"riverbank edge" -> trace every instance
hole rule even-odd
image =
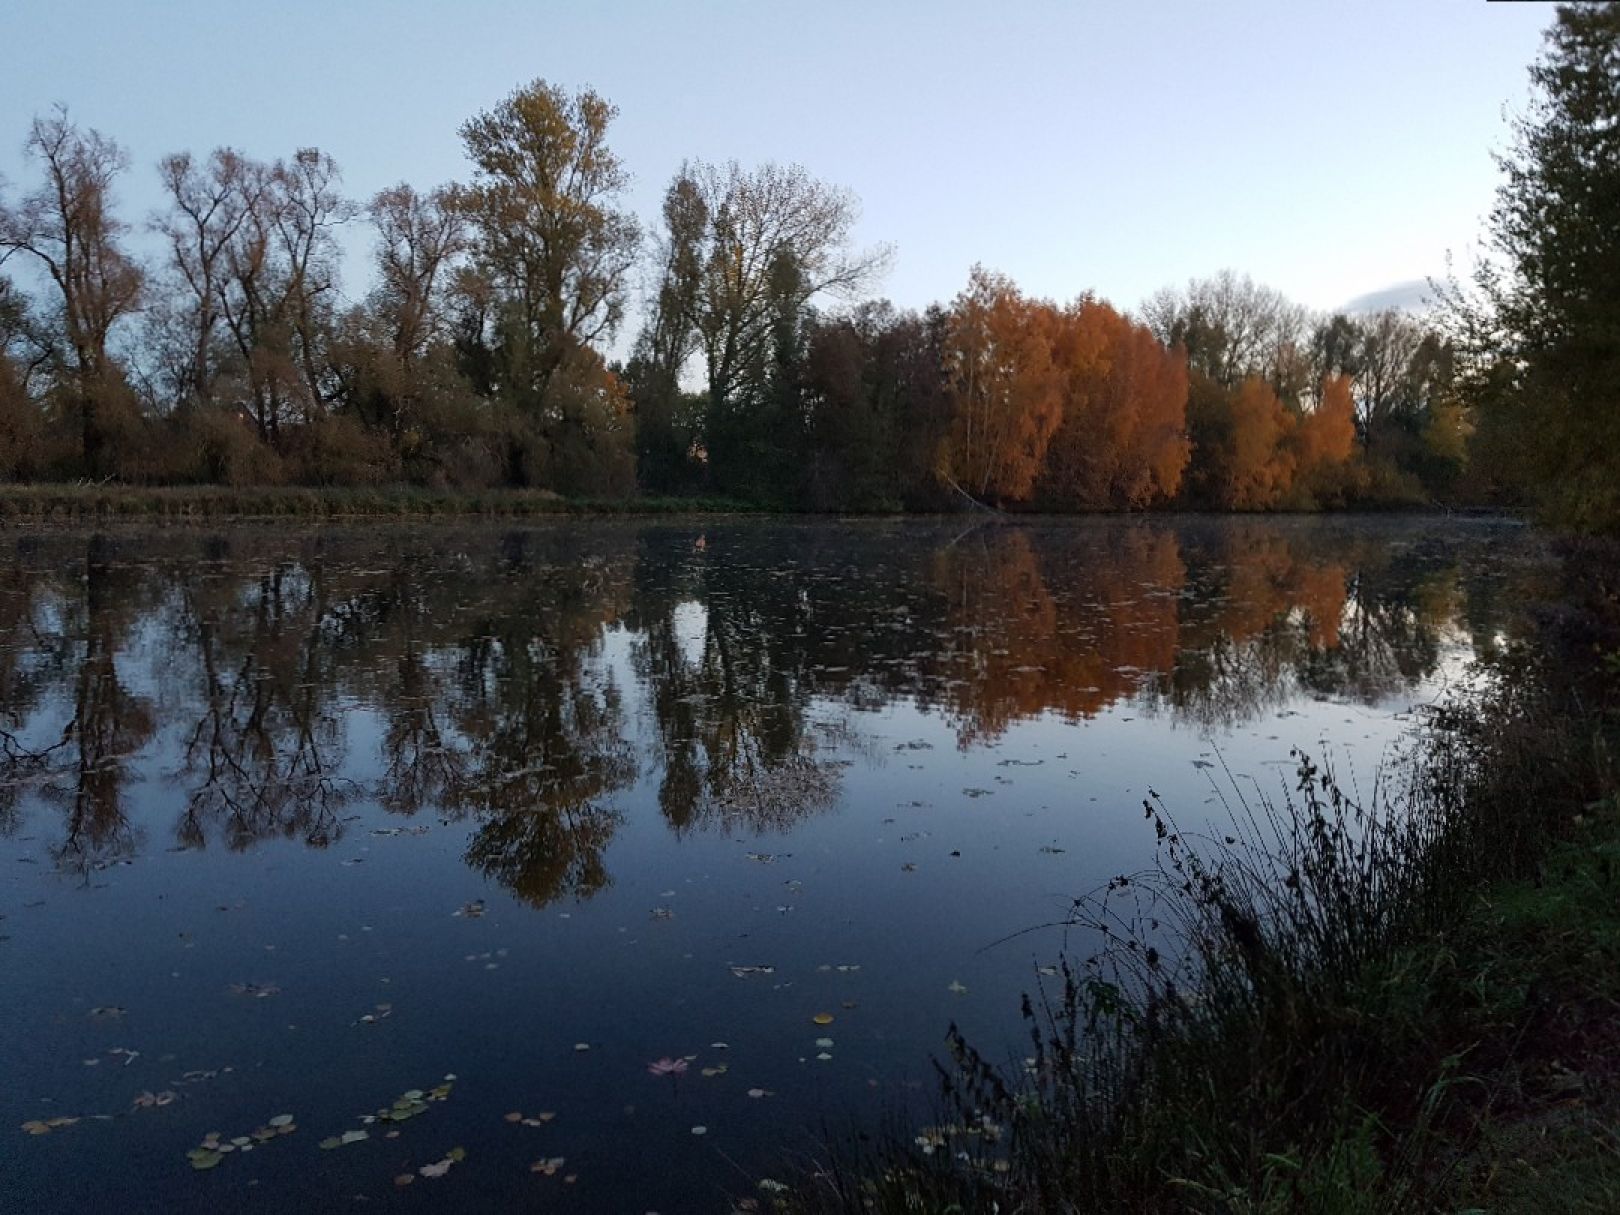
[[[547,491],[512,489],[462,492],[393,486],[367,488],[295,487],[140,486],[81,484],[0,484],[0,523],[69,523],[90,520],[129,519],[159,522],[252,519],[479,518],[550,518],[576,516],[730,516],[918,518],[940,517],[933,512],[835,510],[824,512],[786,510],[727,498],[643,496],[616,499],[566,498]],[[1426,507],[1403,503],[1321,512],[1252,512],[1261,516],[1332,516],[1411,515],[1445,518],[1521,518],[1517,512],[1503,509]],[[1181,514],[1220,516],[1250,512],[1153,511],[1149,512],[1103,511],[1054,515],[1036,511],[1002,512],[985,509],[948,516],[1019,521],[1074,517],[1153,517]]]
[[[1116,903],[1075,920],[1114,933],[1091,959],[1075,959],[1024,1004],[1035,1050],[1020,1068],[988,1060],[952,1030],[954,1051],[942,1064],[941,1126],[828,1146],[771,1205],[786,1212],[1085,1211],[1370,1215],[1404,1211],[1620,1211],[1620,787],[1615,764],[1620,731],[1620,546],[1584,541],[1565,546],[1559,591],[1535,612],[1534,645],[1497,656],[1482,692],[1448,708],[1415,748],[1411,783],[1389,797],[1386,817],[1371,817],[1307,759],[1286,805],[1241,809],[1261,832],[1217,839],[1193,862],[1169,814],[1150,801],[1146,813],[1172,861],[1145,875],[1152,911],[1195,935],[1201,985],[1177,991]]]

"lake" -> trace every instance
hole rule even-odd
[[[1366,787],[1420,713],[1508,635],[1538,544],[1512,523],[1431,519],[1094,519],[1066,521],[591,521],[11,532],[0,537],[0,1061],[0,1210],[188,1211],[439,1207],[643,1212],[726,1211],[789,1153],[813,1152],[823,1131],[931,1114],[936,1058],[953,1021],[994,1058],[1024,1053],[1019,1001],[1065,944],[1057,928],[1075,896],[1152,862],[1155,841],[1140,804],[1152,789],[1188,829],[1219,814],[1222,788],[1282,789],[1302,747]]]

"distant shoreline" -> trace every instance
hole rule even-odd
[[[1011,522],[1090,517],[1301,517],[1387,515],[1519,519],[1524,514],[1507,508],[1422,506],[1406,503],[1326,511],[1276,511],[1234,512],[1185,510],[1056,512],[1028,511],[945,514],[937,512],[879,511],[865,512],[784,510],[722,498],[649,496],[615,499],[571,499],[536,490],[453,491],[400,486],[362,488],[298,487],[139,486],[71,484],[0,484],[0,524],[128,520],[170,522],[251,519],[515,518],[705,516],[766,516],[786,518],[973,518]]]

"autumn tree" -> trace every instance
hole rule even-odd
[[[1063,377],[1053,355],[1059,313],[1049,304],[1027,299],[1007,277],[975,266],[966,287],[951,307],[944,366],[955,420],[940,470],[946,479],[980,500],[1018,501],[1028,497],[1044,461],[1048,445],[1063,419]]]
[[[475,174],[464,195],[477,269],[488,285],[487,331],[478,336],[491,348],[496,388],[534,426],[545,448],[540,461],[549,462],[567,427],[584,422],[580,393],[593,400],[607,373],[595,345],[613,334],[623,318],[627,280],[640,242],[637,222],[618,205],[630,178],[606,140],[617,109],[588,88],[572,95],[539,79],[463,125],[460,133]]]
[[[1353,383],[1348,376],[1338,375],[1324,379],[1313,408],[1299,417],[1290,436],[1297,492],[1313,506],[1343,506],[1358,488],[1354,462],[1357,452],[1357,434]]]
[[[1058,319],[1053,355],[1063,381],[1063,420],[1049,447],[1041,479],[1040,496],[1055,505],[1091,509],[1134,509],[1176,496],[1190,452],[1186,433],[1187,369],[1181,350],[1165,350],[1150,330],[1122,316],[1104,302],[1085,297]]]
[[[1263,378],[1251,375],[1232,388],[1223,387],[1208,376],[1194,372],[1190,377],[1187,413],[1194,454],[1189,486],[1194,500],[1204,506],[1225,510],[1264,510],[1278,507],[1293,487],[1297,460],[1291,439],[1297,420]]]
[[[127,226],[114,214],[112,188],[129,163],[123,148],[96,130],[81,130],[61,108],[50,116],[34,119],[25,149],[42,171],[43,181],[15,205],[0,207],[0,262],[15,254],[32,261],[52,284],[56,305],[48,313],[58,352],[59,378],[68,407],[77,417],[85,471],[98,476],[111,469],[108,447],[116,414],[127,408],[123,372],[110,351],[113,330],[138,307],[143,279],[141,268],[122,248]]]

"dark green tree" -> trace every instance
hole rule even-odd
[[[1477,403],[1517,437],[1518,474],[1558,522],[1586,529],[1612,530],[1620,526],[1620,150],[1620,4],[1580,3],[1559,6],[1542,55],[1530,70],[1536,95],[1529,112],[1516,123],[1514,145],[1498,159],[1503,176],[1488,228],[1495,259],[1476,274],[1477,293],[1469,300],[1454,289],[1448,293],[1453,318],[1467,340]]]

